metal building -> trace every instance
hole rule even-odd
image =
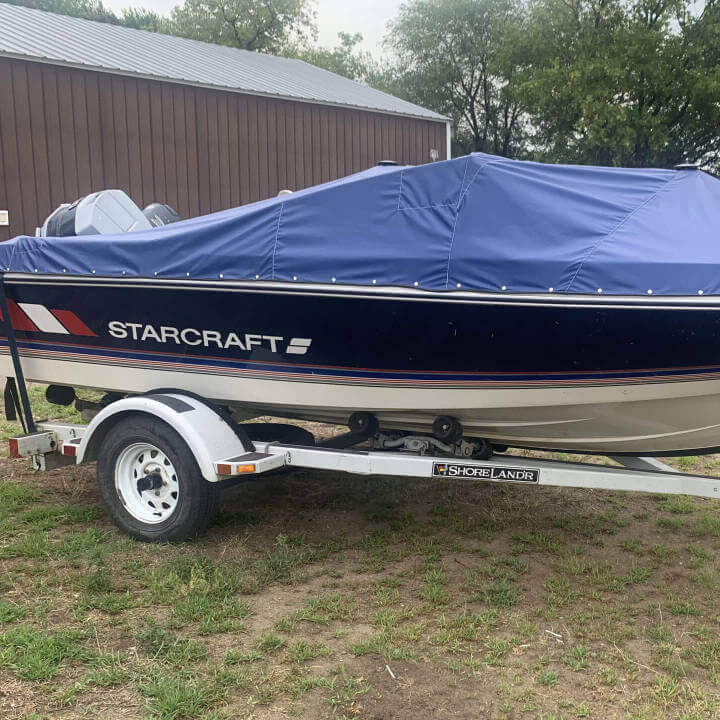
[[[0,3],[0,241],[22,233],[30,234],[56,206],[98,189],[123,188],[140,206],[157,200],[171,204],[186,218],[273,196],[281,189],[298,189],[365,169],[386,158],[410,165],[449,157],[450,125],[446,117],[300,61],[63,16]]]

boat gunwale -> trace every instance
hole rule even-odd
[[[18,273],[7,272],[1,273],[6,284],[118,286],[195,290],[200,291],[280,294],[314,296],[349,297],[376,300],[391,300],[418,302],[440,302],[456,304],[482,304],[512,306],[541,306],[554,305],[573,308],[604,307],[612,309],[632,309],[713,310],[720,309],[720,295],[611,295],[554,292],[518,293],[507,290],[490,291],[468,290],[431,290],[388,285],[369,286],[346,283],[316,283],[263,280],[127,277],[87,275]]]

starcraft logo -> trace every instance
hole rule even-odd
[[[312,338],[293,337],[288,340],[281,336],[235,331],[227,332],[215,330],[138,323],[112,320],[108,324],[108,331],[111,336],[119,340],[130,339],[134,341],[182,345],[193,347],[200,346],[225,350],[236,348],[242,351],[251,352],[256,348],[264,349],[272,353],[285,353],[295,355],[305,355],[312,343]]]

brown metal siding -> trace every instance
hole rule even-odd
[[[169,202],[186,218],[277,195],[282,188],[299,189],[367,168],[386,158],[408,165],[428,162],[432,147],[445,159],[447,130],[444,123],[299,102],[293,102],[22,61],[0,58],[0,210],[9,210],[10,227],[0,227],[0,241],[22,233],[32,234],[36,226],[58,205],[102,188],[123,188],[141,207],[153,201]]]

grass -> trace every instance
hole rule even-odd
[[[590,652],[588,647],[582,646],[576,646],[562,655],[562,662],[564,663],[574,671],[578,672],[578,671],[586,669],[588,666],[588,660]]]
[[[64,666],[70,662],[89,658],[80,640],[86,636],[81,631],[63,630],[53,633],[47,633],[29,626],[20,626],[5,631],[0,637],[0,665],[7,668],[20,679],[31,681],[49,680],[56,676]]]
[[[137,686],[138,692],[147,698],[146,709],[157,720],[179,720],[183,718],[210,717],[205,714],[223,700],[226,694],[226,689],[216,684],[208,684],[202,679],[177,675],[171,675],[157,674],[156,676],[139,682]]]
[[[0,625],[12,623],[22,619],[26,616],[28,612],[27,608],[11,601],[0,600]]]
[[[310,642],[306,640],[301,640],[293,643],[288,646],[288,653],[290,658],[297,663],[302,663],[322,657],[332,655],[332,650],[321,642]]]
[[[189,544],[153,546],[132,542],[115,531],[98,499],[91,467],[72,467],[39,476],[26,471],[24,462],[0,460],[0,687],[10,686],[17,720],[105,716],[160,720],[227,720],[279,715],[303,718],[423,717],[442,706],[450,716],[474,707],[491,719],[603,717],[688,720],[720,717],[720,634],[716,601],[720,580],[720,502],[673,495],[636,495],[611,492],[358,477],[300,471],[238,486],[227,494],[221,514],[205,536]],[[78,420],[73,411],[44,404],[40,387],[30,390],[39,415]],[[688,473],[719,467],[719,459],[693,458],[675,462]],[[15,718],[0,697],[0,717]],[[5,423],[5,435],[18,429]]]
[[[174,665],[184,666],[194,661],[203,659],[207,656],[207,652],[203,646],[197,642],[188,638],[173,633],[151,624],[136,634],[136,640],[140,648],[149,656],[156,659],[160,659]]]

